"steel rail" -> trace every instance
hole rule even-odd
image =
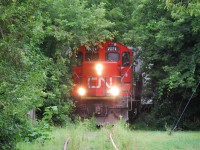
[[[114,142],[113,138],[112,137],[112,133],[110,133],[109,136],[113,146],[115,149],[115,150],[119,150]]]
[[[63,148],[63,150],[67,150],[67,145],[68,147],[69,141],[71,139],[68,138],[65,142]]]

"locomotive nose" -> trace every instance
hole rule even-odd
[[[83,77],[101,77],[99,76],[104,77],[119,76],[120,74],[119,70],[120,70],[117,62],[83,62]]]
[[[119,68],[117,62],[84,62],[83,64],[83,68],[85,68],[83,71],[83,84],[87,87],[86,92],[87,90],[87,96],[118,96],[120,92],[118,84],[119,84],[120,80]]]

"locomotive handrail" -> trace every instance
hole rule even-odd
[[[125,72],[121,80],[123,80],[123,79],[126,74],[131,68],[133,65],[132,63],[126,72]]]
[[[130,65],[130,67],[127,69],[127,71],[124,73],[124,75],[121,77],[121,82],[122,84],[125,84],[123,80],[128,71],[127,73],[131,68],[133,66],[133,64]],[[132,100],[132,92],[130,96],[131,99],[131,101],[130,100],[131,104],[130,105],[131,105],[131,108],[129,109],[130,112],[132,110],[132,102],[134,101]],[[126,97],[129,97],[129,94],[128,91],[126,91]],[[128,103],[128,105],[130,104]],[[128,106],[128,108],[130,107]],[[127,98],[128,99],[128,98]],[[128,101],[128,100],[127,100]]]
[[[79,80],[79,84],[80,82],[80,78],[76,72],[75,73],[75,74]]]

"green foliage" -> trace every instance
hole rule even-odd
[[[58,114],[58,110],[57,106],[50,106],[45,108],[42,120],[39,120],[32,125],[27,126],[28,130],[23,132],[23,138],[25,142],[31,142],[36,141],[42,143],[43,143],[47,140],[50,140],[52,137],[49,136],[52,131],[53,119],[53,115],[57,115]]]
[[[113,37],[112,33],[107,30],[107,28],[113,25],[109,20],[105,19],[105,12],[104,3],[100,3],[99,5],[93,5],[89,7],[86,1],[75,0],[75,1],[56,1],[49,0],[48,3],[47,8],[49,12],[48,13],[51,18],[52,25],[47,28],[52,31],[50,35],[54,36],[59,42],[60,43],[58,47],[59,49],[63,49],[64,50],[68,53],[75,48],[76,48],[81,45],[85,44],[85,45],[97,42],[98,41],[105,41],[105,39],[109,39]]]
[[[115,35],[113,40],[119,42],[126,42],[127,45],[127,43],[125,39],[130,38],[126,36],[125,33],[132,29],[131,16],[133,11],[137,6],[137,2],[133,0],[122,1],[110,0],[104,0],[102,1],[105,5],[106,11],[106,19],[111,21],[113,24],[113,25],[109,27],[109,31],[111,31]],[[97,4],[95,5],[100,4],[100,2],[101,1],[88,0],[88,4],[92,5]],[[132,41],[133,41],[133,39],[129,39]]]
[[[143,50],[140,57],[144,60],[144,66],[150,77],[155,78],[159,78],[159,87],[165,88],[169,91],[178,87],[194,87],[199,77],[196,73],[198,70],[197,66],[199,65],[199,48],[198,27],[196,23],[199,19],[199,15],[192,16],[188,13],[184,13],[185,11],[181,13],[173,7],[172,9],[166,10],[164,2],[158,1],[151,5],[151,1],[144,1],[139,4],[139,6],[133,14],[133,22],[137,24],[135,28],[130,32],[129,37],[134,31],[135,40],[136,44],[142,46]],[[145,10],[149,16],[141,12]],[[146,67],[151,63],[152,67]],[[142,19],[145,15],[147,19]],[[189,5],[193,5],[190,2]],[[139,12],[141,14],[138,17]]]
[[[67,147],[69,149],[79,149],[83,148],[92,149],[114,149],[114,148],[110,139],[110,133],[112,133],[112,137],[118,149],[135,149],[144,150],[148,149],[149,150],[153,150],[157,149],[159,150],[178,149],[182,149],[186,150],[189,149],[194,150],[199,149],[200,145],[199,140],[200,140],[199,131],[193,132],[189,131],[185,132],[184,131],[174,132],[171,136],[165,131],[145,131],[141,130],[135,131],[136,130],[131,130],[123,124],[117,123],[117,125],[111,128],[103,127],[101,129],[93,131],[89,130],[85,130],[85,128],[78,128],[72,124],[73,125],[62,128],[58,128],[54,130],[51,134],[52,139],[48,140],[43,144],[36,142],[29,143],[25,142],[18,143],[17,149],[28,149],[37,150],[39,146],[40,150],[58,149],[62,149],[65,142],[69,139],[69,143]]]
[[[93,115],[93,117],[89,119],[85,118],[86,119],[81,119],[81,118],[77,116],[74,121],[74,125],[78,128],[84,128],[86,130],[90,131],[97,130],[97,124],[96,119]]]
[[[200,79],[199,72],[200,74],[199,65],[200,48],[199,29],[200,11],[199,2],[195,1],[160,1],[158,0],[153,2],[148,0],[145,0],[138,2],[132,14],[132,29],[127,32],[125,38],[127,42],[132,43],[137,46],[141,47],[140,58],[143,62],[143,71],[150,79],[148,85],[150,85],[154,96],[154,104],[155,118],[159,125],[160,126],[164,127],[165,122],[171,124],[175,118],[174,115],[179,107],[183,98],[185,104],[195,88],[197,83]],[[198,111],[192,113],[196,118],[198,115]],[[193,97],[193,101],[198,98],[198,94]],[[199,108],[200,104],[198,103],[195,107]],[[192,106],[187,109],[193,111]],[[185,95],[183,94],[186,89],[188,89]],[[182,111],[184,105],[180,106]],[[196,92],[197,93],[199,92],[199,88]]]
[[[37,45],[39,40],[44,36],[40,33],[42,29],[40,28],[41,16],[38,14],[37,16],[35,13],[36,3],[26,3],[10,2],[10,5],[1,5],[0,10],[4,12],[0,16],[0,22],[1,26],[0,29],[1,33],[0,48],[1,49],[0,54],[0,98],[0,111],[1,115],[0,120],[1,124],[0,125],[0,134],[1,144],[0,149],[13,149],[16,143],[16,142],[20,141],[23,136],[23,133],[28,130],[28,126],[26,122],[28,121],[27,112],[34,108],[42,105],[43,98],[41,97],[46,93],[42,92],[45,85],[45,80],[46,76],[44,68],[46,67],[49,61],[38,53],[38,49]],[[30,22],[31,17],[34,13],[36,18],[36,19]],[[38,24],[38,30],[35,30],[36,24]]]
[[[50,107],[46,107],[43,115],[45,116],[41,119],[44,121],[49,123],[50,125],[52,122],[52,118],[53,114],[58,114],[58,110],[57,106],[48,106]]]
[[[199,42],[200,22],[200,4],[195,1],[171,1],[173,0],[162,1],[158,0],[153,2],[148,0],[144,0],[140,1],[132,0],[122,2],[113,0],[93,1],[94,0],[83,1],[79,0],[69,1],[38,0],[34,1],[29,0],[25,1],[21,0],[6,0],[0,2],[0,115],[0,149],[13,149],[16,143],[21,140],[24,135],[32,136],[31,141],[38,137],[43,137],[42,132],[48,128],[47,121],[51,124],[64,126],[68,123],[70,114],[73,110],[74,106],[70,97],[70,90],[72,86],[71,79],[72,66],[74,59],[73,54],[81,44],[88,45],[108,39],[114,39],[119,42],[124,41],[126,44],[141,47],[141,55],[139,56],[143,61],[143,70],[150,78],[150,89],[152,89],[155,100],[154,118],[159,127],[171,123],[174,118],[173,116],[182,100],[184,105],[193,91],[197,81],[200,80],[200,46]],[[188,107],[194,111],[188,112],[185,118],[186,122],[182,124],[183,128],[190,128],[189,122],[193,122],[194,126],[198,126],[199,117],[198,111],[200,106],[198,101],[199,89],[197,89],[197,94],[194,95],[194,104]],[[38,118],[46,121],[41,123],[32,130],[29,127],[27,112],[35,108],[42,111],[37,111]],[[89,122],[85,121],[85,125],[92,129],[94,124]],[[57,108],[57,113],[53,113],[54,107]],[[185,89],[188,89],[183,96]]]
[[[87,130],[92,130],[90,131],[95,130],[97,130],[97,123],[95,117],[90,118],[92,119],[84,119],[83,123],[83,127],[84,125]]]
[[[13,149],[16,143],[25,137],[31,138],[27,141],[31,141],[37,138],[41,137],[47,138],[42,132],[48,128],[47,122],[58,125],[66,125],[69,116],[72,111],[74,106],[70,98],[70,90],[72,86],[71,79],[71,72],[72,58],[69,57],[76,51],[76,48],[83,44],[89,44],[107,39],[111,39],[114,35],[107,29],[114,24],[105,18],[106,11],[103,3],[89,6],[87,2],[78,0],[72,1],[56,1],[50,0],[46,1],[42,0],[30,1],[32,0],[25,1],[19,0],[11,1],[0,1],[0,77],[0,137],[1,141],[0,149]],[[43,117],[43,121],[31,129],[29,129],[27,113],[27,112],[34,108],[43,110],[37,114],[39,119]],[[49,106],[55,106],[58,112],[56,114],[49,110],[55,108]]]
[[[49,123],[43,120],[38,122],[34,125],[35,126],[30,125],[26,128],[28,128],[28,130],[23,132],[23,138],[22,136],[23,141],[27,142],[31,142],[36,141],[42,143],[43,143],[47,140],[49,140],[53,137],[50,137],[50,133],[52,132],[52,128],[49,124]]]
[[[54,125],[59,126],[65,126],[72,121],[70,120],[73,119],[73,115],[72,115],[74,111],[74,107],[75,107],[73,103],[71,102],[73,101],[68,101],[70,102],[66,102],[62,104],[58,105],[58,114],[54,115],[52,119],[54,124]]]

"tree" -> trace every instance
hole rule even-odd
[[[45,79],[46,77],[44,68],[45,68],[49,61],[49,60],[41,56],[39,52],[39,45],[44,36],[43,27],[42,29],[43,22],[43,18],[41,14],[37,9],[39,7],[39,3],[35,2],[7,1],[0,6],[0,11],[2,12],[0,15],[0,29],[1,33],[0,40],[0,85],[0,114],[1,112],[0,121],[0,136],[1,142],[0,149],[11,149],[15,147],[16,142],[22,138],[22,133],[28,131],[28,121],[27,112],[34,108],[42,105],[43,98],[42,97],[44,93],[43,89],[45,85]]]
[[[136,1],[132,0],[121,1],[113,0],[104,0],[100,2],[101,1],[88,0],[88,2],[89,6],[94,5],[98,5],[102,2],[105,6],[106,12],[105,18],[113,23],[113,25],[108,28],[110,32],[111,32],[115,35],[113,39],[115,41],[120,42],[125,44],[129,44],[125,39],[129,37],[124,36],[125,33],[132,29],[131,17],[133,12],[133,11],[137,5]],[[131,41],[133,40],[131,39],[130,39]]]
[[[113,34],[106,29],[113,24],[105,18],[105,10],[103,4],[88,6],[87,2],[78,0],[72,1],[52,1],[54,0],[42,1],[37,0],[35,1],[27,0],[29,1],[18,0],[8,1],[1,1],[0,10],[0,95],[0,144],[1,142],[0,149],[13,149],[18,141],[20,141],[30,128],[28,121],[27,112],[34,108],[52,106],[58,106],[58,110],[60,114],[57,118],[61,117],[60,122],[67,114],[66,110],[71,110],[71,105],[69,101],[71,84],[70,77],[70,71],[71,59],[69,56],[75,52],[77,47],[83,44],[90,44],[110,38],[112,38]]]
[[[134,10],[132,18],[133,28],[126,35],[130,39],[134,39],[134,44],[141,47],[142,51],[140,56],[143,61],[143,71],[151,78],[150,83],[152,90],[156,96],[154,101],[156,106],[154,110],[158,110],[155,115],[157,118],[164,119],[162,124],[165,124],[165,121],[172,124],[175,114],[182,99],[185,103],[196,86],[197,82],[200,78],[199,73],[199,57],[200,53],[199,25],[199,3],[190,0],[186,5],[180,2],[174,3],[170,1],[166,3],[163,1],[156,1],[152,2],[147,0],[139,2],[136,9]],[[199,102],[197,102],[197,95],[196,93],[193,103],[198,104],[194,107],[199,108]],[[196,118],[199,112],[192,112],[191,117]],[[186,88],[188,90],[183,94]],[[191,108],[189,108],[190,112]]]

